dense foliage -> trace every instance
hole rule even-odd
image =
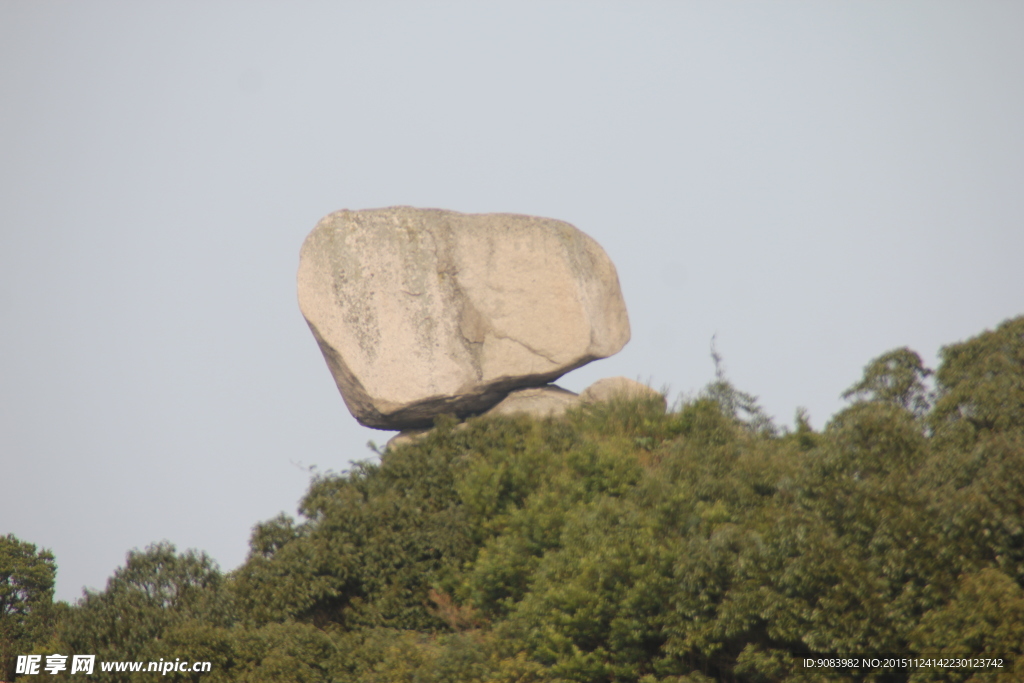
[[[0,680],[13,680],[17,655],[31,650],[34,644],[48,637],[57,618],[57,607],[52,603],[56,569],[54,557],[48,550],[37,550],[35,545],[21,541],[12,535],[0,536]]]
[[[102,593],[90,593],[66,615],[40,651],[93,653],[112,659],[186,658],[214,663],[204,681],[606,682],[1019,680],[1010,668],[988,672],[922,669],[845,671],[804,669],[801,658],[829,654],[967,654],[1005,657],[1008,666],[1024,654],[1024,321],[1022,316],[968,341],[946,347],[934,374],[909,348],[892,351],[873,361],[846,395],[852,402],[819,433],[798,413],[795,430],[778,429],[759,411],[753,397],[733,389],[721,374],[704,394],[666,413],[658,401],[601,403],[546,422],[523,417],[441,421],[429,436],[343,474],[316,477],[301,505],[301,522],[283,516],[255,526],[248,562],[224,577],[203,554],[179,554],[165,543],[131,555]],[[153,674],[96,674],[96,680],[140,680]]]

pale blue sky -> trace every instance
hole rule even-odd
[[[560,384],[577,391],[603,376],[624,375],[692,394],[714,376],[708,348],[714,334],[732,380],[785,425],[802,405],[820,429],[872,356],[908,344],[933,364],[938,347],[976,334],[1024,311],[1024,5],[1008,2],[303,2],[0,2],[0,532],[53,549],[59,565],[58,597],[75,600],[85,585],[100,589],[129,549],[164,539],[207,551],[227,570],[243,561],[252,524],[297,507],[313,466],[337,471],[372,455],[363,444],[391,436],[359,427],[347,412],[296,304],[295,275],[300,244],[319,218],[332,211],[404,204],[472,212],[530,213],[569,221],[599,241],[617,265],[634,335],[623,353],[567,375]]]

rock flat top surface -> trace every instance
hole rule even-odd
[[[512,214],[464,214],[445,210],[395,207],[382,209],[334,212],[319,222],[302,246],[298,278],[299,304],[351,413],[364,425],[384,429],[406,429],[430,426],[436,414],[449,413],[464,416],[484,412],[516,388],[545,385],[571,370],[619,351],[630,338],[629,323],[615,268],[601,247],[584,233],[563,221]]]

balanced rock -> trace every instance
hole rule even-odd
[[[374,428],[404,430],[430,426],[435,416],[446,413],[463,416],[485,412],[516,388],[545,385],[571,370],[619,351],[629,339],[629,323],[614,266],[596,241],[562,221],[511,214],[464,214],[442,210],[396,207],[372,210],[335,212],[321,220],[302,246],[298,278],[299,303],[348,408],[361,424]]]

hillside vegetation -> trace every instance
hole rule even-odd
[[[200,552],[177,553],[168,543],[133,552],[102,593],[89,593],[73,608],[45,611],[49,634],[32,641],[37,653],[92,654],[106,660],[192,659],[213,662],[203,681],[481,682],[590,682],[1022,680],[1010,667],[1024,652],[1024,316],[964,342],[946,346],[934,374],[907,348],[876,358],[846,395],[851,404],[817,432],[800,413],[794,429],[777,429],[752,400],[721,377],[701,394],[665,414],[657,401],[598,404],[549,421],[518,417],[441,421],[423,441],[385,452],[377,463],[315,478],[300,506],[299,521],[284,516],[256,525],[246,564],[225,576]],[[886,654],[950,653],[1005,657],[1006,667],[996,670],[906,669],[804,669],[803,657]],[[90,680],[157,680],[157,674],[96,673]]]

